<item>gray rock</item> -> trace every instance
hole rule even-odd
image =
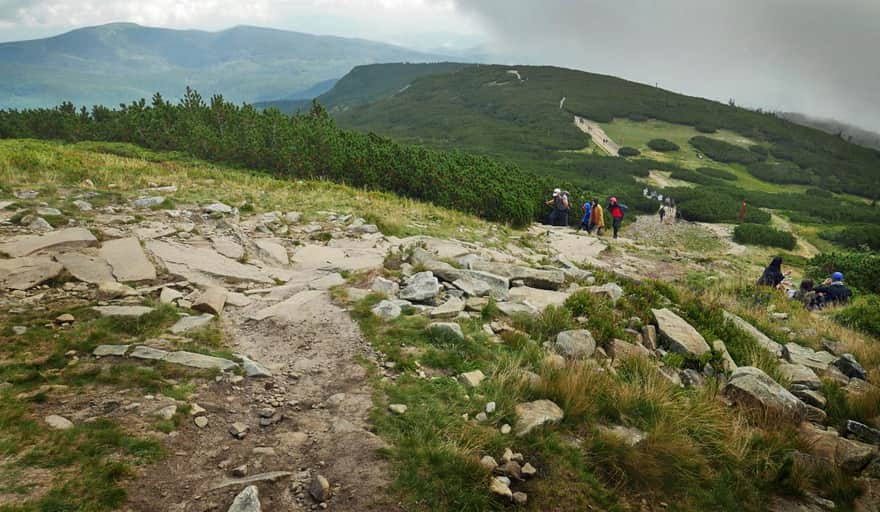
[[[203,429],[207,427],[209,423],[209,419],[205,416],[198,416],[193,419],[194,423],[198,428]]]
[[[62,212],[56,208],[44,206],[40,206],[36,208],[36,214],[40,216],[61,216]]]
[[[104,258],[85,254],[77,252],[66,252],[55,255],[55,258],[72,276],[81,281],[94,284],[98,284],[104,282],[113,282],[114,279],[111,267]]]
[[[729,373],[735,370],[738,366],[729,353],[724,342],[719,339],[713,340],[712,346],[713,350],[717,352],[721,355],[722,365],[724,371]]]
[[[76,200],[71,203],[81,211],[91,211],[93,208],[92,204],[86,201],[82,200]]]
[[[806,414],[805,404],[761,370],[754,367],[740,367],[731,374],[728,384],[724,388],[725,395],[740,406],[761,410],[768,414],[800,422]]]
[[[330,496],[330,485],[327,479],[321,475],[315,475],[312,480],[309,487],[309,493],[317,502],[321,503],[327,501]]]
[[[495,262],[474,261],[471,265],[472,270],[482,271],[504,277],[510,280],[521,280],[524,285],[536,288],[555,290],[560,289],[565,283],[565,274],[560,270],[544,270],[518,266],[510,264]]]
[[[134,296],[139,295],[137,291],[130,287],[112,280],[108,281],[105,281],[98,283],[98,297],[103,300],[108,300],[123,297]]]
[[[400,415],[405,414],[408,408],[406,405],[402,404],[390,404],[388,408],[389,408],[389,411],[395,414]]]
[[[858,362],[853,355],[847,353],[842,356],[833,363],[838,369],[848,377],[863,380],[867,380],[867,375],[865,370]]]
[[[160,293],[159,299],[161,303],[166,304],[170,304],[178,299],[183,298],[183,294],[180,292],[171,288],[163,287]]]
[[[498,467],[498,463],[492,456],[486,455],[481,458],[480,463],[483,467],[490,471],[494,471]]]
[[[253,485],[249,485],[240,492],[235,498],[227,512],[261,512],[261,504],[259,500],[259,493],[257,487]]]
[[[17,191],[13,192],[14,196],[19,199],[33,199],[39,196],[39,192],[32,190],[21,190],[23,191]]]
[[[186,316],[182,317],[169,329],[172,334],[180,334],[207,326],[215,317],[214,315],[207,313],[197,316]]]
[[[509,487],[510,481],[503,477],[494,477],[490,483],[490,492],[496,495],[505,497],[512,500],[514,495]]]
[[[651,309],[658,324],[658,330],[663,339],[669,344],[671,350],[680,354],[695,357],[699,357],[711,350],[704,338],[689,324],[673,312],[665,308],[663,309]]]
[[[54,229],[52,225],[42,217],[34,217],[27,223],[27,227],[32,230],[44,232],[51,231]],[[28,217],[26,217],[21,220],[25,221]]]
[[[520,314],[526,314],[530,315],[538,312],[536,308],[528,305],[510,302],[500,302],[496,304],[500,312],[507,316],[512,316]]]
[[[647,433],[641,430],[631,427],[626,427],[621,425],[607,426],[600,425],[596,427],[600,433],[606,436],[617,440],[631,447],[643,444],[647,441],[648,437]]]
[[[517,418],[515,427],[517,436],[523,436],[546,424],[560,422],[564,416],[563,410],[553,402],[549,400],[536,400],[536,401],[520,403],[515,406],[515,410]]]
[[[568,293],[550,290],[546,290],[524,286],[512,287],[509,292],[509,300],[525,304],[541,312],[549,306],[562,306],[569,295]]]
[[[131,345],[124,344],[126,345],[100,345],[96,347],[93,351],[93,355],[97,357],[114,356],[120,357],[125,356]]]
[[[12,330],[14,334],[19,336],[23,335],[27,332],[28,328],[25,326],[12,326]]]
[[[573,359],[583,359],[591,357],[595,351],[596,347],[596,343],[591,333],[587,330],[571,330],[561,332],[557,335],[554,346],[555,351],[564,356]]]
[[[748,322],[738,316],[726,311],[723,312],[725,318],[733,323],[738,328],[744,331],[758,343],[763,348],[777,357],[782,357],[783,347],[778,343],[774,341],[767,336]]]
[[[800,364],[808,367],[818,372],[823,372],[838,358],[827,352],[823,351],[814,351],[807,347],[802,346],[792,342],[785,345],[783,349],[783,355],[785,359],[794,364]]]
[[[0,244],[0,252],[4,253],[13,258],[17,258],[29,255],[39,251],[48,250],[73,249],[98,245],[97,239],[86,229],[82,228],[67,228],[43,235],[21,237],[9,242]]]
[[[244,248],[235,239],[227,237],[212,237],[211,239],[213,248],[220,254],[228,258],[235,260],[239,260],[243,258],[245,254]]]
[[[165,197],[161,196],[151,196],[147,197],[142,197],[133,201],[132,205],[137,208],[148,208],[162,204],[165,200]]]
[[[438,331],[451,333],[459,338],[464,339],[464,334],[461,327],[458,323],[450,322],[433,322],[428,325],[427,331],[432,331],[436,330]]]
[[[626,341],[618,339],[614,339],[609,343],[610,355],[615,359],[625,359],[637,357],[646,358],[650,358],[651,353],[648,349],[641,345],[630,343]]]
[[[650,350],[656,350],[658,346],[657,343],[657,334],[655,325],[649,325],[651,324],[642,326],[642,338],[644,346]]]
[[[373,282],[371,289],[373,292],[382,293],[389,297],[394,297],[399,293],[400,289],[399,285],[397,282],[378,276]]]
[[[827,403],[827,400],[821,392],[809,389],[792,389],[791,393],[808,405],[822,409],[824,409]]]
[[[21,257],[10,259],[0,259],[0,288],[16,290],[27,290],[59,276],[63,270],[63,266],[51,260],[48,256],[38,255],[39,256]]]
[[[294,473],[286,471],[272,471],[274,472],[269,472],[257,474],[243,478],[230,479],[224,480],[212,486],[211,489],[214,490],[232,486],[237,486],[246,485],[263,482],[274,482],[291,477]]]
[[[228,371],[238,367],[235,362],[225,359],[191,352],[181,351],[176,351],[168,354],[163,360],[166,362],[194,368],[205,369],[217,369],[223,371]]]
[[[177,408],[176,405],[167,405],[169,406],[162,407],[154,412],[153,414],[158,417],[164,420],[171,420],[177,412]]]
[[[615,283],[607,283],[600,286],[590,286],[585,289],[594,295],[604,295],[615,304],[623,296],[624,292],[622,288]]]
[[[276,241],[265,239],[258,239],[253,241],[254,245],[257,249],[258,257],[267,263],[284,266],[289,265],[290,261],[289,256],[285,247]]]
[[[73,428],[74,424],[69,420],[61,416],[57,415],[49,415],[44,418],[44,420],[49,427],[56,430],[67,430]]]
[[[145,254],[137,238],[132,237],[113,240],[104,242],[100,250],[100,254],[113,269],[113,273],[117,280],[121,282],[156,280],[156,270]]]
[[[816,390],[822,387],[822,383],[818,376],[809,368],[803,365],[787,363],[779,363],[779,369],[781,374],[788,378],[792,385],[799,385],[812,390]]]
[[[479,386],[481,382],[486,378],[482,371],[478,370],[467,372],[460,374],[457,380],[468,389],[473,389]]]
[[[224,289],[219,287],[209,287],[196,298],[193,302],[192,309],[198,311],[215,315],[219,315],[223,310],[228,292]]]
[[[682,369],[679,373],[682,385],[689,388],[699,388],[705,386],[705,379],[701,373],[692,369]]]
[[[274,280],[266,273],[254,266],[243,264],[226,257],[211,249],[191,246],[157,240],[151,240],[146,244],[149,251],[164,261],[172,273],[181,274],[191,277],[201,274],[226,280],[239,282],[248,281],[274,284]]]
[[[203,211],[209,213],[224,214],[228,214],[234,212],[232,207],[221,202],[215,202],[207,205],[203,206]]]
[[[128,355],[130,357],[147,360],[164,360],[169,353],[166,351],[144,346],[138,346]]]
[[[400,316],[402,312],[401,307],[389,300],[383,300],[371,308],[371,312],[378,317],[386,321],[394,320]]]
[[[401,290],[399,295],[401,299],[416,302],[424,302],[433,300],[440,293],[439,282],[432,272],[428,271],[414,274],[410,279],[406,287]]]
[[[346,231],[353,234],[372,234],[380,232],[378,228],[375,224],[363,224],[361,225],[352,225],[347,228]]]
[[[228,428],[229,434],[238,439],[243,439],[246,435],[250,428],[246,424],[239,422],[233,422]]]
[[[254,378],[271,378],[272,374],[269,370],[259,363],[242,354],[235,354],[241,361],[241,365],[247,377]]]
[[[145,306],[96,306],[91,308],[104,317],[139,317],[144,315],[153,311],[153,308]]]
[[[302,218],[302,214],[299,212],[289,212],[284,215],[285,221],[291,224],[298,224]]]
[[[862,442],[880,446],[880,430],[871,427],[859,422],[852,420],[847,420],[844,426],[844,436],[848,438],[852,438]]]
[[[491,296],[498,300],[507,300],[510,283],[508,279],[488,272],[473,270],[460,270],[456,269],[449,272],[448,277],[452,278],[450,282],[466,294],[474,297]]]
[[[465,303],[461,298],[451,297],[446,302],[430,311],[429,316],[435,319],[454,318],[465,309]]]

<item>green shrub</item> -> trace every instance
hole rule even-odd
[[[718,181],[713,178],[689,169],[682,168],[672,171],[670,177],[674,179],[681,180],[704,185],[714,185]]]
[[[635,157],[641,155],[640,151],[634,148],[628,146],[624,146],[619,149],[618,154],[623,157]]]
[[[696,124],[695,128],[698,132],[708,134],[712,134],[717,132],[717,127],[713,125],[706,123]]]
[[[766,160],[769,156],[769,151],[766,147],[758,145],[752,145],[747,149],[753,153],[757,154],[762,160]]]
[[[832,241],[851,249],[857,249],[867,248],[876,251],[880,251],[880,226],[876,225],[859,225],[847,227],[842,230],[828,230],[820,233],[821,238]]]
[[[696,170],[705,175],[710,177],[717,178],[729,181],[733,181],[737,180],[737,176],[731,172],[721,169],[709,167],[701,167]]]
[[[643,122],[648,120],[648,117],[644,115],[636,113],[632,113],[627,116],[630,120],[637,122]]]
[[[781,163],[768,163],[760,162],[748,166],[747,168],[749,173],[754,176],[765,181],[782,184],[815,184],[819,179],[810,171],[802,169],[796,165],[787,162]]]
[[[815,280],[820,281],[828,277],[832,272],[839,271],[844,273],[846,282],[850,287],[861,291],[880,294],[880,254],[864,251],[866,252],[836,252],[819,254],[813,257],[808,264],[806,270],[807,275]]]
[[[717,162],[751,164],[759,161],[760,157],[754,153],[739,146],[734,145],[721,140],[703,136],[695,136],[688,141],[696,149]]]
[[[814,187],[806,190],[805,194],[809,196],[821,198],[826,199],[833,199],[834,195],[831,191],[824,189]]]
[[[790,232],[782,231],[776,229],[768,226],[756,224],[741,224],[735,227],[733,238],[737,242],[743,244],[758,245],[783,248],[790,251],[796,247],[796,239]]]
[[[656,151],[663,152],[668,152],[677,151],[681,148],[673,142],[669,141],[665,139],[651,139],[647,144],[648,147]]]
[[[858,298],[854,303],[835,313],[834,318],[838,323],[861,331],[873,336],[880,338],[880,296],[876,295],[871,295]]]
[[[734,223],[738,221],[739,214],[742,202],[730,196],[717,193],[711,190],[705,189],[694,191],[684,191],[676,188],[670,196],[676,199],[680,214],[685,220],[701,222],[715,222]],[[746,211],[745,221],[754,224],[766,224],[770,222],[770,215],[759,208],[749,207]]]

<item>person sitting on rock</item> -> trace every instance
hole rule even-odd
[[[820,296],[823,305],[838,305],[848,303],[853,294],[851,289],[844,284],[844,275],[840,272],[834,272],[831,277],[825,280],[822,285],[815,287],[815,292]]]
[[[814,289],[814,282],[810,279],[804,279],[801,283],[799,289],[795,291],[792,298],[801,302],[808,309],[812,310],[820,307],[818,295]]]
[[[782,262],[782,258],[776,255],[768,266],[763,272],[757,283],[759,285],[767,286],[777,288],[781,287],[783,282],[790,271],[783,273],[781,268]]]

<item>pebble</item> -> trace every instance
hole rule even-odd
[[[309,487],[309,493],[317,502],[322,503],[329,499],[330,489],[329,481],[323,475],[315,475]]]
[[[393,404],[389,405],[389,410],[393,413],[400,415],[404,414],[407,410],[408,408],[406,405],[402,404]]]
[[[207,417],[205,416],[198,416],[194,418],[194,420],[195,425],[199,428],[206,428],[208,425],[209,421]]]
[[[229,434],[238,439],[243,439],[246,435],[249,429],[247,425],[240,422],[235,422],[228,427]]]
[[[503,424],[500,429],[501,434],[506,435],[510,433],[512,429],[512,427],[508,424]]]
[[[71,323],[75,321],[75,317],[71,314],[67,313],[59,315],[55,320],[56,324]]]
[[[492,401],[487,403],[485,407],[485,411],[487,414],[491,414],[495,412],[496,408],[496,402]]]

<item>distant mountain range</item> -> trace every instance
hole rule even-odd
[[[65,101],[86,105],[98,104],[113,105],[143,97],[149,99],[156,91],[169,98],[179,98],[187,85],[197,89],[205,98],[216,92],[235,102],[310,98],[321,94],[355,66],[381,62],[437,62],[445,59],[440,56],[367,40],[317,35],[248,26],[240,26],[217,32],[152,28],[129,23],[116,23],[79,29],[55,37],[26,41],[0,43],[0,108],[15,108],[53,106]]]
[[[880,150],[880,133],[875,132],[868,130],[840,121],[832,119],[825,119],[812,117],[804,114],[791,112],[783,112],[776,114],[781,117],[798,124],[818,129],[827,133],[838,136],[852,143],[875,149]]]

